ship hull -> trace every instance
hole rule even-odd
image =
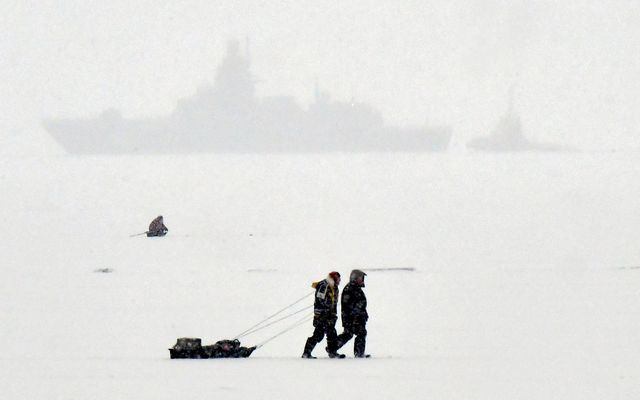
[[[105,121],[98,119],[60,119],[44,121],[45,128],[68,154],[149,154],[198,153],[315,153],[338,152],[439,152],[447,150],[452,135],[449,127],[405,129],[388,127],[365,129],[344,130],[337,126],[322,126],[310,128],[296,127],[286,127],[281,129],[277,126],[268,124],[226,124],[220,121],[203,121],[198,124],[189,124],[188,129],[174,121],[134,120]]]

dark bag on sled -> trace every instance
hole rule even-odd
[[[203,358],[203,351],[200,338],[179,338],[176,343],[173,347],[169,349],[171,359],[194,358]]]
[[[240,345],[240,341],[236,339],[232,340],[221,340],[210,346],[203,346],[203,352],[207,358],[244,358],[249,357],[256,347],[247,348]]]

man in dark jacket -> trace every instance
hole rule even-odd
[[[315,282],[311,285],[315,290],[314,315],[313,325],[314,329],[313,335],[307,339],[302,356],[302,358],[314,358],[311,353],[316,345],[323,339],[326,333],[327,339],[327,345],[326,350],[330,358],[343,358],[345,356],[337,353],[337,333],[335,327],[337,320],[337,305],[339,292],[338,288],[340,281],[340,274],[334,271],[329,274],[326,279],[319,282]]]
[[[365,354],[366,338],[367,333],[366,328],[366,324],[368,320],[367,305],[367,301],[362,288],[365,287],[364,278],[367,275],[363,271],[355,269],[350,273],[350,281],[344,288],[341,299],[341,315],[344,332],[337,337],[337,350],[345,344],[355,335],[354,354],[355,358],[365,358],[370,356]]]
[[[163,220],[163,216],[159,215],[161,216],[156,217],[149,225],[149,230],[145,233],[147,233],[147,237],[160,236],[164,236],[168,232],[168,228],[164,225]]]

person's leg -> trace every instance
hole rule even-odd
[[[312,355],[311,354],[317,343],[321,341],[324,337],[326,328],[324,324],[319,321],[314,321],[315,328],[312,336],[307,339],[304,349],[303,353],[303,357],[308,358]]]
[[[350,328],[348,327],[344,327],[344,332],[337,336],[337,339],[336,350],[340,349],[343,346],[350,340],[352,339],[353,335]]]
[[[365,353],[366,339],[367,333],[365,325],[357,324],[354,327],[354,332],[356,336],[354,343],[354,357],[364,357]]]
[[[326,333],[327,339],[327,351],[331,356],[331,354],[335,354],[337,350],[337,333],[335,327],[335,323],[331,323],[327,325]]]
[[[333,323],[328,324],[327,331],[327,345],[326,350],[330,358],[343,358],[346,356],[337,353],[338,346],[337,339],[337,333],[335,327],[335,321],[331,322]]]

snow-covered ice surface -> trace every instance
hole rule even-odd
[[[333,396],[361,399],[640,399],[640,255],[638,251],[640,168],[637,154],[578,154],[444,155],[210,156],[4,158],[0,160],[0,248],[1,262],[0,397],[4,399],[325,399]],[[368,347],[372,360],[327,360],[323,342],[314,349],[319,360],[300,360],[303,343],[312,330],[310,322],[268,343],[247,360],[170,360],[168,350],[178,337],[195,336],[207,343],[232,336],[312,290],[309,285],[335,269],[346,275],[354,268],[412,268],[416,271],[370,271],[366,289],[370,312]],[[129,237],[140,232],[160,213],[171,231],[166,238]],[[243,344],[254,345],[278,332],[286,323],[245,338]],[[352,357],[351,343],[343,351]]]

